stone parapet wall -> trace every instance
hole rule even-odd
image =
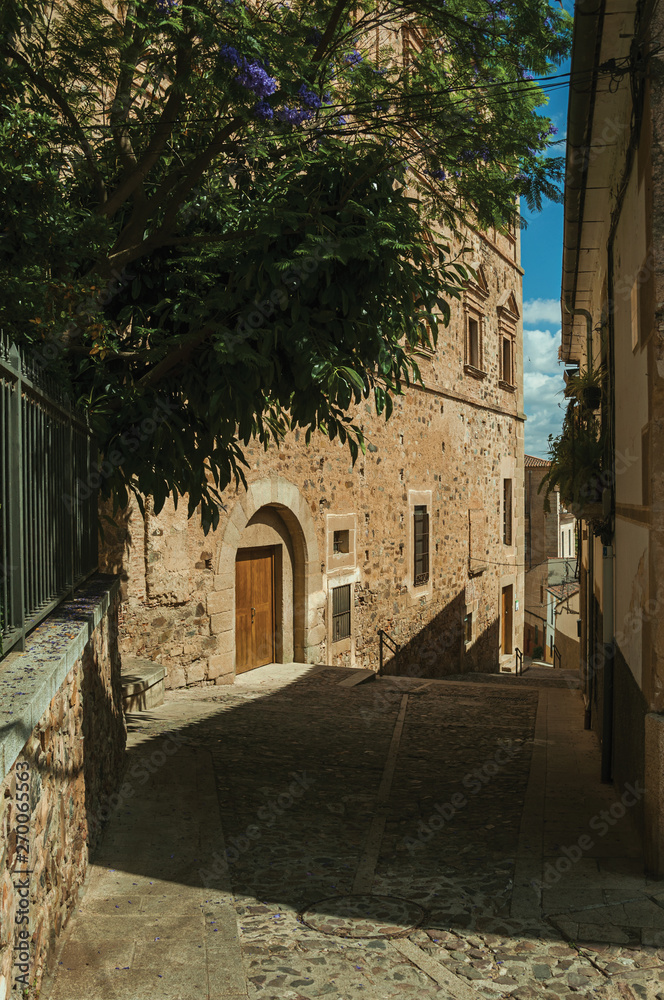
[[[78,592],[75,599],[57,608],[28,638],[25,652],[11,654],[0,665],[0,734],[3,756],[3,775],[0,791],[0,998],[22,995],[22,986],[29,984],[32,996],[38,989],[45,969],[52,960],[57,939],[77,901],[87,868],[90,851],[96,844],[122,772],[126,734],[121,704],[120,663],[117,641],[118,585],[112,579],[96,577]]]

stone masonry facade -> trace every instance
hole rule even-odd
[[[118,593],[116,588],[108,609],[29,736],[27,742],[0,785],[0,997],[21,995],[24,984],[37,991],[46,967],[53,958],[56,941],[75,906],[87,870],[89,855],[97,842],[124,765],[125,728],[120,696],[120,667],[117,640]]]
[[[278,448],[248,447],[247,489],[227,488],[219,528],[205,536],[196,519],[186,520],[186,504],[166,506],[156,517],[147,502],[144,518],[135,505],[122,513],[103,541],[104,569],[122,576],[121,651],[165,664],[167,687],[232,683],[238,665],[237,638],[242,612],[236,601],[236,561],[241,550],[273,553],[274,627],[272,659],[276,662],[322,662],[378,669],[378,629],[385,629],[401,645],[398,672],[432,676],[479,670],[512,670],[523,631],[524,575],[524,505],[521,277],[518,234],[467,232],[466,245],[477,275],[460,300],[452,303],[451,323],[440,332],[436,351],[419,358],[424,385],[405,388],[389,421],[377,416],[371,402],[359,406],[353,417],[363,426],[368,448],[353,468],[347,447],[317,434],[307,448],[303,434],[292,431]],[[350,594],[348,615],[335,617],[336,593]],[[421,557],[423,529],[429,562]]]

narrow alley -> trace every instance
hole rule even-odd
[[[610,1000],[653,1000],[664,996],[664,885],[646,880],[632,814],[642,790],[600,784],[597,736],[583,729],[583,700],[573,673],[534,667],[522,677],[477,675],[449,680],[385,677],[354,687],[355,672],[341,668],[278,665],[255,670],[228,687],[170,692],[164,706],[130,717],[129,761],[123,786],[55,963],[55,975],[43,983],[42,1000],[253,1000],[436,997],[458,1000],[588,996]]]

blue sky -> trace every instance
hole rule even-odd
[[[540,214],[530,214],[524,204],[521,209],[528,226],[522,233],[522,265],[524,270],[524,407],[528,418],[525,427],[525,453],[544,458],[548,457],[548,434],[559,434],[563,415],[562,400],[562,366],[558,361],[561,327],[560,299],[563,237],[563,206],[547,202]],[[568,91],[566,87],[549,92],[549,105],[541,110],[558,126],[558,143],[552,150],[553,155],[564,155],[567,111]],[[555,72],[568,72],[570,67],[567,63]]]

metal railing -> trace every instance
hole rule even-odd
[[[0,333],[0,596],[0,656],[13,648],[24,649],[25,637],[55,606],[97,568],[97,490],[93,488],[92,459],[96,455],[90,429],[52,382]]]
[[[515,647],[516,659],[516,675],[519,676],[523,674],[523,653],[519,647]]]
[[[554,644],[553,649],[553,664],[554,668],[558,668],[562,669],[562,657],[559,649]]]
[[[384,647],[387,646],[388,650],[395,656],[398,654],[401,648],[400,644],[395,640],[386,632],[382,629],[378,629],[379,643],[379,668],[378,675],[381,676],[383,671],[384,661]]]

